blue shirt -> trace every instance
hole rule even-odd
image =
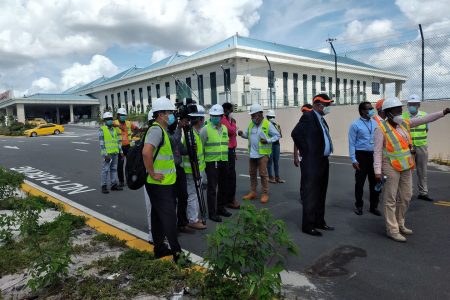
[[[324,124],[323,120],[323,116],[314,110],[313,110],[316,115],[318,118],[322,128],[323,132],[325,145],[324,152],[324,156],[329,156],[332,152],[333,151],[331,139],[327,128]]]
[[[357,162],[355,154],[355,150],[368,151],[374,151],[374,132],[376,127],[378,126],[376,121],[372,118],[368,120],[362,118],[358,118],[351,124],[349,130],[348,134],[349,146],[349,155],[353,164]]]

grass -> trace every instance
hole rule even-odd
[[[126,242],[117,238],[117,237],[112,235],[106,234],[101,233],[93,237],[93,243],[91,244],[95,245],[99,243],[100,242],[105,243],[109,246],[112,247],[125,248],[126,246]]]
[[[450,159],[447,159],[445,160],[440,157],[435,158],[431,159],[431,163],[432,162],[436,163],[440,165],[450,166]]]
[[[24,201],[29,201],[34,207],[38,207],[44,209],[59,209],[59,206],[51,202],[46,200],[46,198],[39,196],[35,196],[29,195],[25,198],[27,199],[13,198],[9,198],[2,200],[0,200],[0,210],[14,210],[19,208],[20,207],[20,203]]]

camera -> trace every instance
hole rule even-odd
[[[178,119],[187,119],[189,118],[189,114],[194,113],[198,112],[197,111],[196,101],[195,101],[191,98],[184,98],[180,100],[178,98],[176,101],[175,106],[177,110],[175,114]]]

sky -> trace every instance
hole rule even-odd
[[[1,0],[0,5],[0,92],[11,89],[16,97],[36,93],[58,93],[78,84],[87,83],[101,76],[109,77],[132,66],[145,67],[176,52],[188,55],[238,33],[243,36],[325,52],[329,51],[328,38],[336,38],[335,47],[338,54],[358,49],[374,49],[367,60],[377,64],[402,64],[406,49],[400,46],[389,50],[393,57],[389,62],[378,58],[386,49],[381,47],[387,43],[392,44],[418,39],[418,23],[423,24],[425,36],[450,33],[450,0],[380,0],[376,1],[360,0],[266,0],[163,0]],[[433,69],[434,75],[450,75],[450,40],[446,39],[438,50],[426,49],[439,59]],[[449,77],[441,76],[443,82],[448,82]]]

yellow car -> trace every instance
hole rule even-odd
[[[36,127],[36,128],[31,129],[24,131],[24,135],[31,137],[35,137],[39,135],[53,135],[51,134],[58,135],[64,132],[64,127],[61,125],[49,123],[48,123]]]

